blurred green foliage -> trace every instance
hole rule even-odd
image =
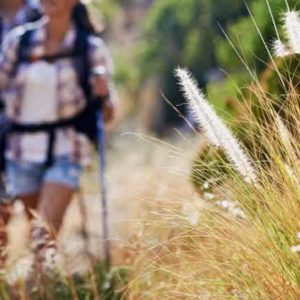
[[[196,77],[201,87],[204,87],[207,83],[207,75],[209,70],[218,66],[216,55],[216,38],[221,36],[221,32],[218,27],[218,22],[221,26],[225,26],[229,22],[235,20],[242,15],[246,15],[246,9],[244,5],[241,1],[237,0],[227,1],[229,0],[212,1],[200,0],[187,0],[183,1],[173,0],[166,0],[164,1],[155,1],[146,19],[143,34],[143,38],[140,44],[139,53],[140,69],[142,72],[140,77],[142,81],[150,76],[158,76],[161,80],[161,89],[168,99],[175,105],[180,106],[183,102],[182,96],[178,92],[176,88],[176,81],[173,74],[174,68],[178,65],[188,67]],[[167,113],[166,120],[175,119],[177,114],[171,108],[167,108]]]
[[[173,0],[167,0],[163,1],[156,1],[151,9],[145,22],[144,33],[144,42],[141,54],[141,62],[146,68],[144,76],[151,74],[159,74],[166,72],[178,64],[187,66],[193,69],[194,72],[204,78],[207,70],[216,64],[214,38],[220,34],[217,23],[224,24],[235,19],[246,12],[242,2],[233,0],[229,10],[228,7],[228,0],[213,1],[199,0],[187,0],[183,1]]]
[[[101,14],[104,18],[106,22],[108,22],[113,18],[115,13],[118,8],[119,4],[119,0],[93,0],[91,3],[97,10],[101,12]]]
[[[270,59],[266,46],[270,47],[271,42],[276,36],[276,32],[275,27],[272,21],[272,15],[276,23],[277,28],[280,24],[281,16],[287,9],[285,1],[281,0],[264,1],[256,0],[249,4],[247,16],[241,17],[238,21],[229,23],[226,29],[226,32],[231,42],[240,54],[245,63],[258,71],[262,71],[265,67],[265,63]],[[241,59],[236,54],[232,46],[226,38],[218,38],[216,44],[216,54],[218,63],[231,73],[238,69],[243,68]],[[300,2],[299,0],[291,0],[289,3],[290,7],[295,7],[299,6]],[[263,36],[264,43],[262,40]]]
[[[270,63],[272,41],[277,38],[277,32],[283,37],[281,17],[287,9],[287,1],[290,8],[300,9],[300,0],[220,0],[216,1],[204,0],[158,0],[153,3],[145,19],[140,37],[134,48],[135,52],[131,54],[135,65],[120,64],[119,77],[123,82],[130,82],[130,89],[138,88],[150,77],[159,78],[160,88],[164,95],[184,113],[186,108],[182,104],[184,100],[176,85],[176,80],[173,73],[176,66],[188,67],[195,76],[200,86],[206,90],[210,101],[220,115],[227,120],[244,144],[250,149],[253,137],[244,133],[248,126],[239,120],[241,112],[237,104],[241,101],[251,100],[253,112],[258,119],[265,120],[265,114],[259,106],[256,96],[247,88],[253,80],[260,79],[275,107],[279,110],[283,102],[286,91]],[[286,79],[292,78],[297,87],[299,59],[294,57],[287,61],[277,60],[279,69]],[[161,105],[165,105],[164,122],[178,122],[177,112],[161,99]],[[115,0],[124,8],[128,5],[133,5],[139,1],[135,0],[123,2]],[[215,170],[211,167],[212,175]],[[217,74],[212,72],[218,70]]]
[[[177,65],[188,67],[196,77],[200,85],[208,90],[210,98],[214,106],[227,118],[235,111],[225,103],[227,97],[243,98],[239,87],[246,86],[252,79],[249,70],[259,74],[264,71],[270,58],[266,47],[270,47],[272,40],[276,37],[276,33],[272,18],[273,17],[278,27],[283,12],[287,10],[286,1],[282,0],[249,0],[245,1],[237,0],[220,0],[216,1],[202,0],[154,0],[146,16],[138,39],[129,54],[121,51],[115,55],[116,63],[116,81],[127,86],[130,91],[138,90],[149,77],[156,77],[160,79],[160,89],[171,102],[176,105],[182,104],[183,100],[177,89],[173,73]],[[93,4],[99,9],[107,22],[114,21],[114,16],[119,9],[126,10],[147,1],[143,0],[94,0]],[[223,71],[224,77],[221,83],[209,82],[211,70],[218,68]],[[288,0],[289,6],[297,9],[300,5],[300,0]],[[248,71],[243,63],[249,67]]]
[[[278,70],[275,70],[271,62],[271,48],[272,42],[278,35],[285,40],[281,24],[281,16],[287,9],[286,2],[281,0],[265,1],[255,0],[248,8],[248,15],[240,18],[235,22],[227,23],[226,37],[219,36],[216,40],[216,58],[219,65],[225,68],[229,75],[224,81],[217,83],[209,83],[208,88],[209,99],[223,117],[232,122],[231,126],[239,139],[246,147],[250,156],[260,149],[258,155],[261,161],[268,163],[270,159],[267,149],[261,144],[260,135],[256,128],[251,128],[251,124],[244,119],[237,108],[237,100],[248,101],[254,118],[261,124],[267,124],[270,120],[268,114],[261,105],[257,94],[246,87],[254,80],[258,79],[268,96],[269,103],[289,126],[293,130],[292,116],[286,114],[286,110],[282,109],[287,103],[286,98],[291,85],[299,94],[299,56],[295,55],[286,59],[274,59]],[[213,158],[211,154],[208,158],[217,161],[216,165],[204,174],[197,166],[208,160],[205,153],[201,152],[196,160],[194,171],[198,170],[196,182],[197,186],[201,186],[208,180],[212,180],[219,167],[223,165],[223,160],[216,156]],[[299,0],[289,1],[290,8],[297,8],[300,4]],[[278,77],[278,71],[283,78]]]
[[[225,29],[227,37],[221,36],[217,37],[215,45],[216,54],[216,58],[219,66],[225,69],[230,76],[224,80],[223,85],[226,86],[232,81],[231,77],[237,75],[245,80],[237,80],[235,88],[232,84],[232,89],[230,92],[227,88],[227,93],[238,99],[244,98],[245,96],[238,87],[242,87],[246,86],[254,79],[252,75],[257,78],[268,68],[271,58],[271,53],[272,41],[277,38],[277,31],[283,39],[281,21],[282,15],[288,9],[285,1],[281,0],[263,1],[259,0],[255,0],[247,4],[247,15],[241,17],[236,21],[228,23]],[[297,9],[300,5],[300,0],[290,0],[288,3],[290,7]],[[269,92],[277,92],[276,91],[271,89]]]
[[[219,112],[227,118],[235,117],[233,106],[227,106],[226,98],[231,97],[239,99],[243,98],[240,88],[249,84],[252,79],[249,70],[258,76],[265,70],[270,59],[270,48],[273,40],[276,36],[275,26],[279,27],[282,14],[287,10],[286,2],[282,0],[263,1],[255,0],[242,1],[238,0],[221,0],[217,1],[197,0],[166,0],[164,1],[155,1],[145,21],[142,38],[139,48],[139,64],[141,72],[140,77],[142,82],[146,77],[158,75],[161,80],[161,89],[169,100],[176,105],[180,105],[183,101],[182,97],[175,88],[176,82],[173,75],[174,68],[178,65],[188,67],[196,77],[200,85],[208,90],[210,99]],[[224,78],[221,83],[208,82],[210,69],[223,68]],[[300,6],[300,0],[291,0],[287,2],[292,9]],[[277,25],[272,22],[273,17]],[[231,74],[227,78],[226,74]]]

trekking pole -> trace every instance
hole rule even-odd
[[[100,175],[101,196],[102,210],[102,220],[103,236],[104,250],[104,254],[107,270],[109,270],[110,266],[110,252],[109,241],[108,218],[108,208],[107,197],[106,174],[106,159],[105,146],[106,148],[105,139],[105,129],[102,109],[101,107],[96,113],[97,129],[97,135],[98,153],[100,165],[99,169]],[[103,101],[102,99],[98,100]]]
[[[7,117],[3,111],[4,111],[3,103],[1,101],[0,104],[0,153],[1,151],[0,158],[0,199],[1,201],[13,199],[12,195],[8,195],[6,187],[6,182],[4,178],[5,162],[5,153],[4,155],[5,149],[5,144],[7,132],[10,130],[11,126],[11,122],[8,117]]]
[[[107,195],[106,172],[106,154],[105,131],[105,126],[103,114],[103,108],[106,97],[98,96],[96,101],[98,101],[99,108],[96,112],[97,141],[99,162],[100,164],[99,168],[99,172],[101,192],[102,215],[103,245],[104,255],[107,272],[110,268],[111,259],[110,254],[109,236],[108,221],[108,202]],[[98,68],[93,71],[95,76],[102,76],[106,75],[106,68]]]

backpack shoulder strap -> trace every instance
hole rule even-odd
[[[90,82],[89,81],[91,72],[90,68],[89,57],[89,33],[79,28],[77,28],[77,34],[74,47],[73,56],[79,58],[76,63],[75,66],[78,76],[79,83],[88,101],[90,99],[92,94]]]
[[[3,36],[3,20],[1,16],[0,17],[0,46],[2,44]]]
[[[23,61],[24,61],[28,60],[30,44],[31,42],[31,38],[34,31],[34,29],[31,29],[27,30],[21,35],[20,40],[17,51],[17,56],[16,65],[17,65]]]
[[[27,12],[26,17],[26,22],[35,22],[41,19],[42,17],[42,15],[38,8],[34,8],[30,7]]]
[[[40,27],[41,23],[41,21],[35,21],[37,22],[28,23],[19,27],[23,29],[22,34],[20,34],[20,39],[19,44],[17,50],[17,54],[16,67],[20,62],[24,61],[28,61],[30,56],[29,53],[32,37],[35,31]]]

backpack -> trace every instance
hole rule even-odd
[[[75,44],[72,51],[67,53],[61,53],[51,56],[44,56],[39,58],[40,60],[53,61],[65,58],[72,58],[77,72],[78,82],[84,93],[87,102],[85,108],[73,117],[51,122],[36,124],[24,124],[16,123],[3,116],[4,120],[2,122],[0,117],[0,123],[6,124],[0,132],[0,170],[5,171],[5,149],[7,136],[11,133],[31,133],[44,132],[48,134],[48,139],[47,158],[45,162],[46,166],[51,166],[53,162],[54,150],[57,129],[72,127],[78,132],[82,133],[87,136],[90,141],[96,144],[97,135],[96,116],[95,111],[100,108],[101,101],[93,101],[92,96],[92,90],[89,81],[91,73],[88,58],[89,46],[88,39],[90,34],[80,28],[76,28],[77,35],[76,37]],[[34,60],[29,56],[29,52],[32,34],[33,34],[36,28],[28,28],[21,37],[17,53],[18,60],[15,67],[17,72],[18,65],[23,62],[30,62]]]

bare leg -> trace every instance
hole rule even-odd
[[[56,254],[56,244],[55,239],[61,227],[66,210],[71,201],[73,193],[73,189],[61,184],[53,183],[46,183],[42,188],[37,210],[38,215],[38,219],[33,219],[32,222],[31,234],[32,242],[32,249],[35,254],[36,266],[37,270],[43,272],[43,270],[47,272],[51,272],[51,268],[55,268]],[[49,263],[53,266],[54,267],[50,267]]]
[[[23,203],[24,204],[26,213],[29,219],[32,219],[32,211],[36,211],[37,210],[37,206],[39,201],[39,193],[31,193],[33,194],[29,194],[20,196],[20,198]]]
[[[71,188],[64,185],[59,184],[55,183],[46,183],[42,188],[40,199],[38,207],[38,212],[39,216],[43,219],[54,232],[56,234],[58,234],[62,224],[63,218],[65,214],[67,208],[71,202],[74,190]]]

